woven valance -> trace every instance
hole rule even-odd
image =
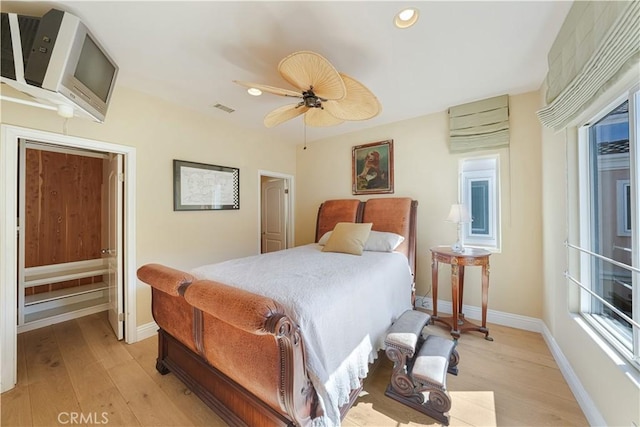
[[[486,149],[492,149],[509,146],[509,120],[508,95],[503,95],[449,108],[449,144],[450,152],[455,153]]]
[[[590,104],[591,100],[620,78],[632,67],[637,67],[640,62],[640,1],[578,1],[574,2],[548,55],[547,93],[546,98],[548,105],[537,113],[543,125],[558,130],[562,129]]]

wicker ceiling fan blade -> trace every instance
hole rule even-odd
[[[264,121],[265,126],[269,128],[276,126],[286,121],[305,113],[309,108],[303,105],[297,104],[290,104],[278,108],[272,111],[265,116]]]
[[[338,101],[327,101],[323,102],[323,108],[333,116],[342,120],[354,121],[371,119],[379,114],[382,107],[376,96],[366,87],[362,83],[343,73],[340,74],[347,88],[347,93],[346,97]]]
[[[330,114],[324,110],[319,108],[312,108],[306,112],[304,119],[306,125],[316,127],[324,127],[336,125],[344,122],[344,120],[339,119]]]
[[[249,88],[256,88],[262,90],[260,91],[271,93],[276,95],[292,97],[302,98],[302,94],[300,92],[296,92],[292,90],[285,89],[261,84],[234,80],[233,82],[242,86]]]
[[[278,70],[283,78],[293,86],[303,91],[307,91],[312,88],[315,95],[321,98],[331,100],[339,100],[344,98],[346,94],[346,87],[339,73],[328,60],[316,53],[309,51],[301,51],[290,54],[279,63]]]

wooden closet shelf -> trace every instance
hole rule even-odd
[[[109,269],[103,259],[58,264],[47,266],[25,268],[24,285],[25,288],[37,286],[45,284],[49,284],[78,279],[103,275],[108,273]]]
[[[103,282],[99,282],[91,284],[62,289],[25,296],[25,306],[28,306],[69,297],[108,289],[108,285]]]
[[[40,321],[44,321],[43,327],[50,323],[50,321],[58,316],[63,317],[73,312],[84,312],[85,315],[97,312],[104,311],[109,309],[108,296],[103,296],[102,298],[83,301],[76,303],[36,312],[28,314],[25,314],[25,324]]]

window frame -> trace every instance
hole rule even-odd
[[[501,252],[500,190],[499,170],[500,158],[499,154],[463,158],[459,160],[459,201],[466,206],[472,216],[473,215],[472,186],[474,182],[487,182],[488,194],[487,193],[488,218],[487,222],[489,230],[488,234],[474,233],[472,223],[462,223],[462,244],[465,246],[481,248],[494,252]]]
[[[623,328],[618,324],[594,312],[602,303],[594,303],[589,291],[596,292],[600,282],[598,278],[594,278],[594,255],[588,252],[593,246],[593,220],[591,211],[592,203],[592,165],[593,159],[590,150],[590,127],[602,119],[627,100],[629,104],[629,168],[630,172],[629,183],[637,183],[630,190],[631,216],[631,229],[628,234],[631,238],[631,268],[636,270],[630,270],[632,289],[632,308],[631,319],[636,323],[640,323],[640,274],[637,270],[640,266],[640,208],[637,203],[640,199],[640,142],[638,138],[640,134],[640,85],[636,85],[630,89],[625,90],[591,117],[578,125],[578,179],[579,247],[568,244],[567,252],[572,248],[580,250],[578,269],[580,280],[576,281],[569,273],[569,279],[580,286],[579,296],[578,313],[587,323],[592,328],[637,369],[640,370],[640,328],[632,324],[631,331]],[[620,221],[623,220],[618,211],[614,220],[616,221],[615,232],[621,232]],[[621,205],[620,194],[616,194],[616,204]],[[619,193],[620,181],[615,184]]]
[[[630,222],[633,216],[630,212],[632,207],[631,200],[631,189],[630,180],[616,180],[616,199],[617,207],[616,211],[617,215],[616,222],[616,226],[617,236],[624,237],[631,237],[631,230],[632,230]]]

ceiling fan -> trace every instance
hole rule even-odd
[[[346,74],[338,72],[329,61],[319,54],[309,51],[301,51],[290,54],[279,62],[278,69],[280,75],[298,91],[280,88],[259,84],[234,80],[239,85],[250,88],[256,88],[272,94],[301,99],[297,103],[285,105],[274,110],[267,114],[264,119],[265,126],[272,127],[303,114],[306,125],[319,127],[336,125],[346,121],[357,121],[371,119],[380,113],[382,107],[375,95],[361,83]]]

